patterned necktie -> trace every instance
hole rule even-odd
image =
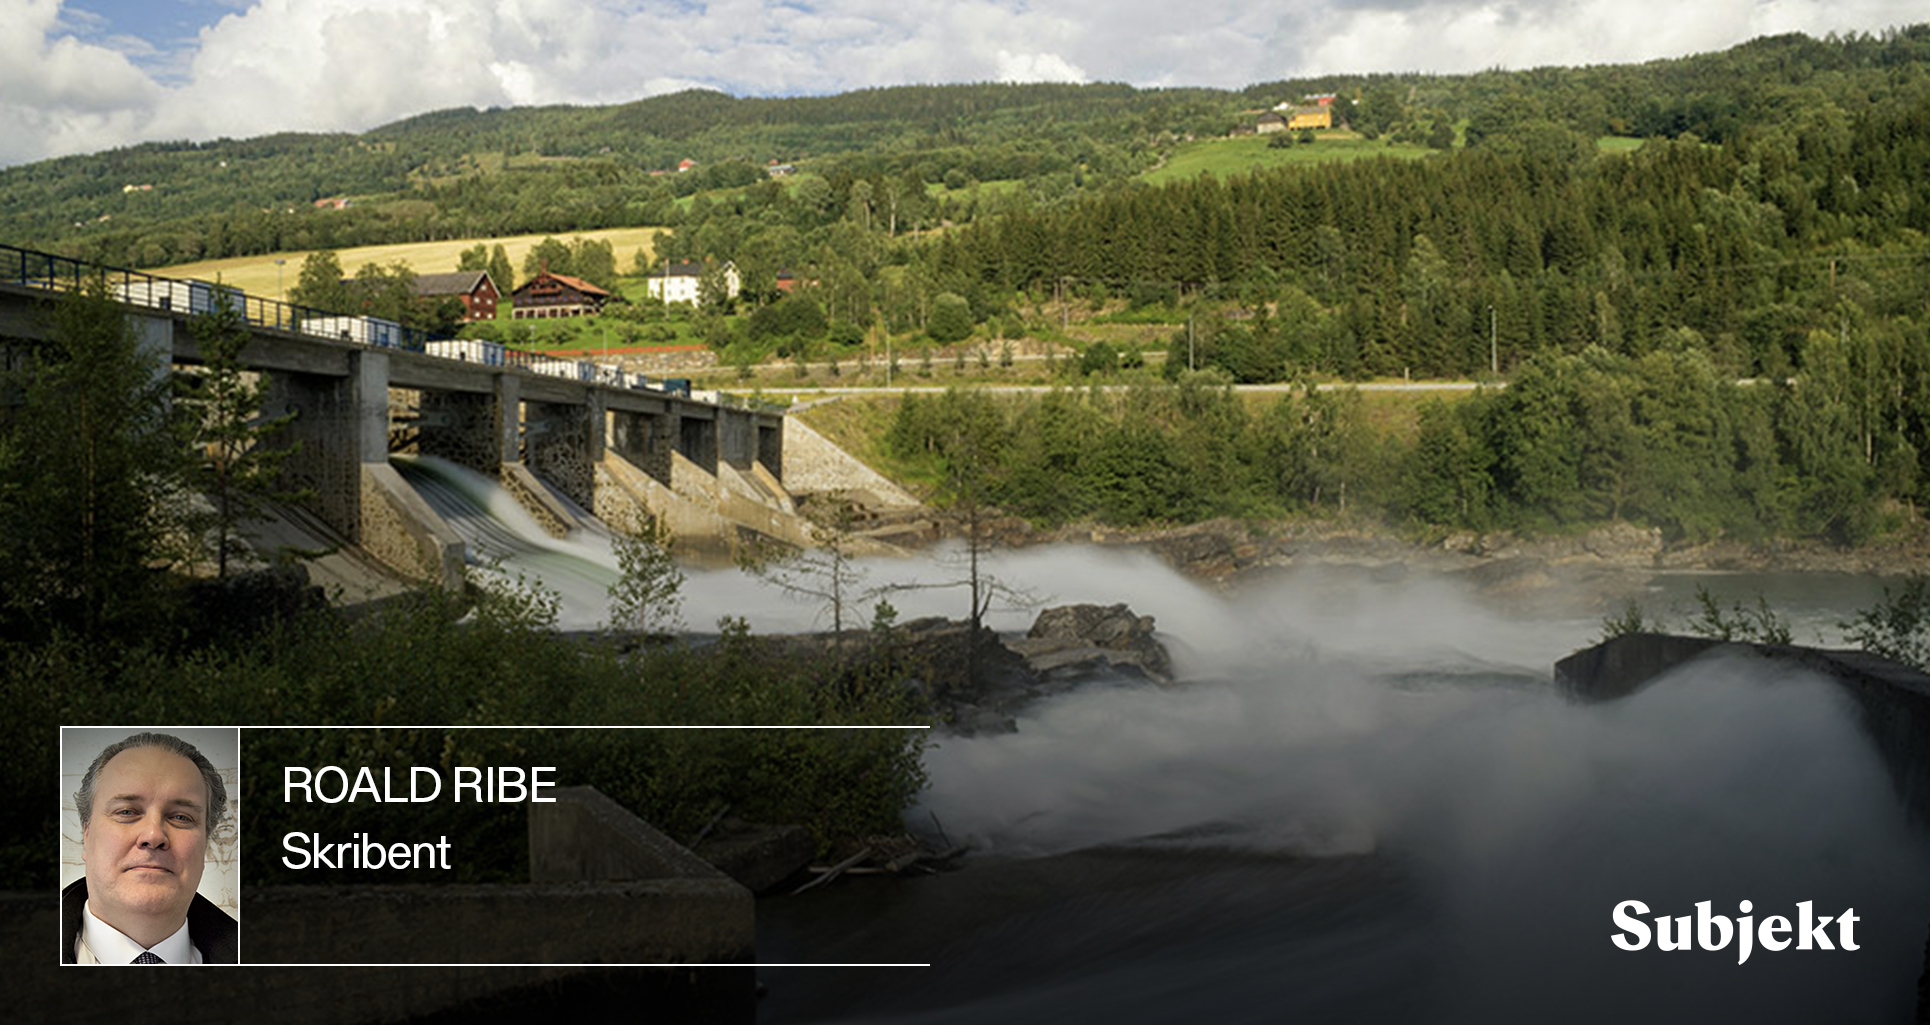
[[[162,958],[150,951],[145,951],[136,958],[130,963],[138,965],[165,965],[166,963]]]

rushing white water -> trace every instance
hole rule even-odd
[[[1155,618],[1174,655],[1178,687],[1106,681],[1029,706],[1015,734],[936,738],[925,756],[932,783],[906,822],[975,844],[973,865],[951,877],[760,906],[760,951],[769,959],[932,962],[915,976],[774,975],[760,1020],[988,1021],[1363,1020],[1435,1021],[1658,1020],[1886,1021],[1910,1014],[1930,916],[1930,849],[1909,821],[1852,704],[1835,684],[1804,672],[1744,658],[1692,663],[1624,701],[1588,706],[1565,703],[1548,686],[1552,662],[1599,636],[1598,619],[1498,611],[1456,580],[1319,569],[1281,575],[1229,597],[1195,584],[1146,554],[1072,546],[999,553],[988,572],[1050,603],[1121,602]],[[1611,909],[1632,898],[1665,915],[1695,915],[1699,900],[1732,917],[1746,899],[1762,914],[1794,917],[1797,902],[1859,914],[1860,951],[1758,952],[1738,966],[1735,950],[1625,953],[1611,945]],[[612,570],[605,538],[555,545],[480,478],[452,486],[492,512],[450,515],[451,496],[431,496],[479,551],[563,594],[566,625],[599,623]],[[822,610],[736,571],[693,571],[684,588],[686,622],[700,628],[731,614],[766,632],[824,626]],[[1777,583],[1763,590],[1797,613],[1798,641],[1827,630],[1876,589],[1867,581]],[[955,552],[864,563],[868,585],[956,582]],[[959,615],[966,599],[956,588],[892,592],[900,616]],[[1659,581],[1658,605],[1688,619],[1694,577]],[[1703,577],[1724,602],[1754,602],[1751,581]],[[993,625],[1022,630],[1034,613],[1004,609]]]
[[[473,573],[514,582],[518,577],[558,595],[560,626],[566,629],[591,628],[606,619],[607,590],[617,579],[616,562],[607,533],[596,529],[574,531],[568,538],[552,538],[507,490],[490,478],[440,458],[398,456],[394,461],[408,482],[464,540]]]

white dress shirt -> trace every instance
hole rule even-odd
[[[143,952],[149,950],[169,965],[200,965],[204,963],[199,949],[191,941],[185,917],[180,928],[151,948],[144,948],[135,941],[93,915],[89,906],[83,903],[81,931],[76,939],[76,963],[83,965],[129,965]]]

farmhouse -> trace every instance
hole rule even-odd
[[[610,292],[581,279],[545,271],[516,289],[511,296],[513,319],[544,319],[570,317],[597,314],[612,297]]]
[[[1263,133],[1282,130],[1329,129],[1333,127],[1332,105],[1337,97],[1333,93],[1306,96],[1299,104],[1283,102],[1275,106],[1270,116],[1281,118],[1281,125],[1276,128],[1265,127],[1266,117],[1262,116],[1262,126],[1258,129]]]
[[[700,281],[706,269],[704,263],[692,261],[680,263],[666,263],[661,273],[653,273],[648,280],[648,294],[667,303],[683,302],[695,305],[700,300]],[[734,263],[726,261],[722,269],[727,296],[735,296],[741,288],[741,280]]]
[[[463,271],[452,273],[417,275],[414,282],[414,296],[432,300],[455,298],[464,304],[464,321],[469,322],[495,319],[500,296],[497,287],[486,271]]]
[[[1288,130],[1315,129],[1332,129],[1332,113],[1330,108],[1317,106],[1298,108],[1292,111],[1287,124]]]

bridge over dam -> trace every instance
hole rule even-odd
[[[249,295],[214,283],[168,279],[0,245],[0,348],[49,338],[49,303],[97,276],[124,305],[138,343],[167,371],[204,362],[193,331],[193,318],[225,304],[240,312],[251,335],[240,356],[245,369],[266,375],[262,416],[293,415],[285,437],[300,444],[282,468],[291,489],[310,494],[303,506],[333,533],[405,576],[454,587],[461,583],[465,544],[389,463],[397,451],[439,457],[500,481],[551,532],[560,536],[579,526],[580,510],[619,528],[654,518],[696,551],[726,551],[747,535],[809,545],[810,531],[785,483],[787,435],[810,466],[801,476],[821,483],[841,454],[775,407],[688,389],[688,383],[651,380],[606,364],[546,359],[488,342],[431,337],[373,317],[348,317]]]

